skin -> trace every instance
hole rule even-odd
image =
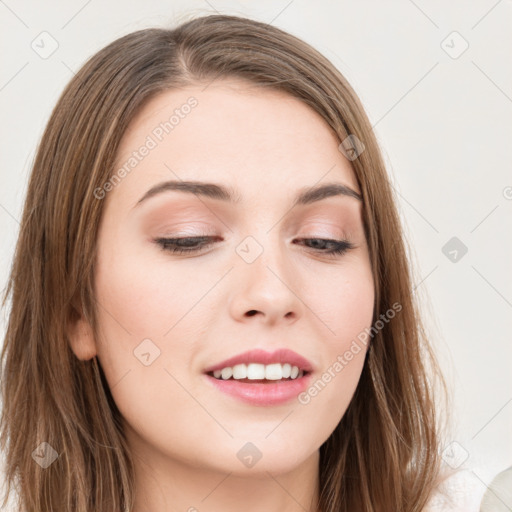
[[[350,162],[338,149],[339,141],[324,120],[307,105],[280,92],[259,89],[245,82],[224,79],[207,86],[167,91],[149,101],[124,135],[116,163],[121,167],[152,131],[193,95],[199,103],[106,197],[99,236],[95,279],[101,339],[94,339],[84,318],[70,327],[72,348],[79,359],[98,357],[115,401],[123,417],[128,441],[136,457],[136,512],[180,510],[221,511],[310,511],[318,497],[319,449],[345,413],[361,375],[366,350],[362,350],[306,405],[294,399],[284,405],[265,407],[246,404],[213,388],[203,373],[204,368],[250,349],[290,348],[308,359],[314,366],[313,383],[350,347],[351,342],[372,322],[374,287],[362,219],[362,202],[354,197],[335,196],[304,206],[290,207],[299,189],[333,181],[360,192]],[[241,197],[237,205],[178,191],[166,191],[136,205],[145,192],[158,183],[171,179],[208,181],[232,187]],[[220,241],[196,253],[174,255],[153,242],[156,237],[217,235]],[[331,257],[309,245],[291,242],[305,238],[348,239],[355,246],[343,255]],[[160,355],[146,367],[133,352],[148,337],[160,349]],[[250,265],[235,250],[250,235],[264,250]],[[236,455],[247,442],[253,443],[263,455],[253,467],[245,467]]]

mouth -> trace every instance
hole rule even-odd
[[[270,406],[284,404],[293,400],[308,386],[314,368],[309,361],[292,351],[286,349],[282,349],[273,353],[269,353],[261,350],[253,350],[224,361],[206,369],[204,373],[208,381],[214,388],[243,402],[258,406]]]

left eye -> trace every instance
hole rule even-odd
[[[320,239],[322,238],[303,238],[305,239],[300,239],[300,241],[309,243],[307,245],[322,254],[334,257],[336,256],[340,256],[344,254],[351,249],[355,247],[350,241],[346,240]],[[321,250],[322,245],[325,249]]]
[[[212,245],[219,237],[203,236],[196,237],[168,238],[158,238],[154,240],[163,250],[168,251],[174,254],[183,254],[196,252]],[[299,242],[308,242],[307,246],[322,254],[333,256],[340,256],[355,247],[349,240],[339,240],[315,238],[301,238]]]

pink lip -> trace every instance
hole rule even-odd
[[[257,381],[253,383],[242,382],[235,380],[220,380],[208,375],[205,376],[211,384],[221,391],[251,405],[262,406],[270,406],[283,404],[295,399],[299,394],[307,389],[312,375],[309,373],[297,379],[264,383]]]
[[[211,384],[221,391],[251,405],[268,406],[282,404],[294,399],[307,388],[311,378],[313,367],[309,361],[295,352],[288,349],[281,349],[271,353],[259,349],[255,349],[238,355],[207,368],[204,372],[206,374],[239,364],[257,363],[266,365],[276,363],[284,364],[288,363],[306,372],[302,377],[292,380],[261,382],[262,381],[246,382],[232,379],[228,380],[217,379],[210,375],[205,376]]]
[[[299,368],[299,369],[309,373],[313,372],[313,367],[309,361],[292,350],[286,349],[280,349],[271,353],[259,349],[255,349],[235,356],[214,365],[204,370],[205,374],[216,370],[220,370],[226,367],[232,367],[238,364],[243,364],[256,363],[268,365],[269,364],[278,363],[283,364],[288,363]]]

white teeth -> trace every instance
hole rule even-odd
[[[261,364],[252,363],[247,366],[247,378],[251,380],[258,380],[265,379],[265,365]]]
[[[226,367],[222,369],[215,370],[212,375],[216,378],[225,380],[232,379],[238,380],[242,379],[257,380],[271,380],[276,381],[289,378],[294,379],[303,377],[304,371],[288,363],[283,364],[275,363],[267,365],[256,363],[251,363],[247,365],[243,364],[238,364],[232,367]]]
[[[230,367],[225,367],[227,368],[223,368],[221,372],[221,376],[223,380],[226,380],[231,378],[233,374],[233,369]]]
[[[282,378],[282,368],[281,364],[277,363],[276,364],[272,364],[268,365],[265,366],[265,379],[270,380],[281,380]]]
[[[244,364],[238,364],[233,367],[233,378],[236,379],[242,379],[247,378],[247,366]]]

